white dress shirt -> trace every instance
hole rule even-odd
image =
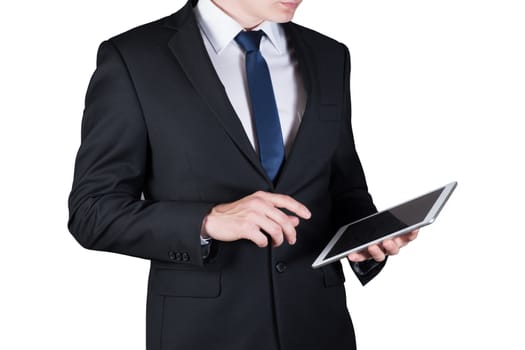
[[[228,97],[253,147],[257,151],[256,133],[253,123],[245,66],[245,53],[235,41],[235,36],[243,30],[242,26],[224,12],[210,0],[199,0],[194,10],[204,43],[212,63],[226,91]],[[260,50],[267,63],[270,73],[278,111],[285,149],[287,155],[296,136],[306,104],[306,95],[292,47],[288,47],[284,29],[276,23],[265,21],[253,30],[263,30],[266,35],[261,39]]]

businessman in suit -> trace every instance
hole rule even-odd
[[[337,227],[376,211],[355,149],[350,120],[349,53],[344,45],[311,30],[290,22],[301,0],[191,0],[175,14],[125,32],[100,44],[96,69],[88,88],[82,125],[81,145],[76,159],[74,181],[69,201],[70,215],[68,227],[80,244],[86,248],[114,252],[151,260],[147,306],[147,349],[236,350],[355,349],[353,327],[346,306],[343,269],[339,262],[314,270],[310,265]],[[384,265],[386,256],[397,254],[400,248],[416,237],[416,232],[372,246],[368,251],[349,256],[350,265],[363,285],[377,275]]]

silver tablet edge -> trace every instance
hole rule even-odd
[[[348,224],[343,226],[336,232],[336,233],[318,256],[317,258],[312,265],[313,268],[319,267],[323,265],[321,265],[317,266],[323,261],[324,258],[332,248],[346,229],[351,223]]]
[[[455,181],[422,195],[393,206],[387,209],[377,212],[345,225],[340,228],[316,259],[312,265],[312,268],[320,268],[344,257],[354,252],[356,252],[368,246],[399,235],[410,232],[414,230],[428,225],[434,222],[446,202],[454,190],[457,186],[457,182]],[[355,248],[332,257],[326,260],[323,260],[346,229],[350,225],[368,218],[382,212],[387,211],[411,201],[416,198],[424,196],[440,189],[443,189],[440,195],[427,215],[424,220],[419,223],[393,233],[389,235]]]
[[[443,190],[431,209],[428,213],[424,221],[428,221],[429,223],[433,223],[450,197],[453,192],[457,186],[457,182],[451,182],[443,187]]]

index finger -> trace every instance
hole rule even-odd
[[[304,219],[308,219],[311,217],[311,213],[306,206],[301,203],[290,196],[281,194],[262,192],[264,193],[259,194],[263,197],[262,198],[266,200],[276,207],[286,209],[291,212]]]

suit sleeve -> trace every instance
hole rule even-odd
[[[113,252],[147,259],[202,266],[200,234],[202,220],[212,207],[213,203],[143,200],[141,198],[147,173],[149,148],[148,135],[140,104],[129,72],[118,50],[110,40],[100,45],[97,57],[97,67],[88,86],[82,123],[81,143],[76,160],[73,184],[69,199],[69,215],[68,228],[77,241],[85,248]]]
[[[344,104],[342,120],[341,133],[338,146],[333,160],[331,184],[331,191],[333,203],[334,223],[336,228],[353,221],[376,212],[376,208],[369,193],[364,174],[355,146],[352,129],[351,122],[350,75],[350,56],[347,48],[343,45],[345,57],[344,82]],[[348,261],[353,270],[360,281],[364,285],[374,278],[381,270],[384,266],[386,262],[378,263],[373,260],[357,263]]]

